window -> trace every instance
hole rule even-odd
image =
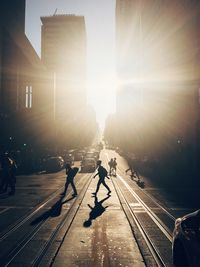
[[[26,86],[26,90],[25,101],[25,107],[30,109],[31,107],[32,109],[32,86]]]

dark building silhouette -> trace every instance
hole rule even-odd
[[[172,1],[128,0],[116,0],[116,37],[117,59],[117,72],[120,85],[117,92],[117,112],[115,121],[116,131],[118,136],[117,140],[117,144],[126,150],[131,150],[137,154],[142,158],[145,154],[152,158],[167,159],[171,158],[172,162],[177,157],[177,162],[181,162],[182,166],[190,165],[188,167],[191,171],[196,163],[196,149],[198,145],[199,97],[199,47],[200,45],[198,23],[199,23],[199,1]]]
[[[86,37],[85,20],[83,16],[69,15],[52,15],[54,16],[41,17],[42,25],[42,49],[41,53],[42,57],[42,61],[54,78],[54,92],[52,109],[54,110],[55,126],[55,136],[57,141],[60,146],[66,145],[71,147],[76,146],[90,142],[94,135],[96,130],[96,123],[93,114],[89,112],[86,100]]]
[[[47,91],[48,89],[50,93],[50,86],[54,83],[50,81],[46,70],[39,57],[26,36],[24,32],[25,26],[25,0],[14,0],[10,1],[1,1],[0,6],[1,15],[0,16],[0,112],[1,128],[0,143],[3,143],[7,149],[20,146],[25,143],[29,146],[32,146],[39,141],[47,140],[47,129],[44,129],[44,124],[50,121],[50,105],[48,100],[49,94]]]
[[[42,25],[42,61],[48,69],[54,73],[56,94],[55,101],[56,115],[57,119],[66,118],[66,113],[76,112],[77,104],[80,108],[86,105],[86,38],[85,21],[83,16],[67,15],[53,15],[55,16],[41,17]]]

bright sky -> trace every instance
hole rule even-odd
[[[115,111],[115,0],[26,0],[26,33],[33,46],[40,56],[41,44],[41,27],[40,16],[53,15],[57,7],[57,14],[70,14],[81,15],[85,16],[87,37],[87,81],[88,103],[93,105],[96,111],[98,121],[102,126],[107,115]]]

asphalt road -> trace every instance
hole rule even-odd
[[[96,199],[92,194],[95,190],[98,178],[93,179],[93,173],[79,173],[75,180],[78,192],[78,196],[73,199],[70,187],[65,197],[61,195],[65,181],[65,170],[52,174],[42,174],[17,177],[16,195],[0,194],[0,266],[95,266],[158,266],[160,260],[164,262],[166,266],[172,266],[171,251],[171,236],[173,229],[174,219],[198,208],[198,188],[166,188],[158,186],[146,177],[141,177],[146,186],[142,189],[124,173],[128,167],[126,161],[113,150],[103,150],[100,155],[105,167],[111,157],[116,157],[118,162],[117,171],[117,177],[105,180],[112,192],[108,195],[106,190],[102,185]],[[156,248],[153,254],[152,246]],[[161,255],[161,260],[156,254]]]

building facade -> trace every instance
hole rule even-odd
[[[45,68],[40,59],[27,38],[24,32],[25,26],[25,0],[15,0],[13,1],[1,1],[0,8],[1,15],[0,18],[0,116],[2,128],[0,139],[0,143],[5,145],[5,149],[15,148],[19,148],[21,145],[26,144],[33,147],[38,141],[47,140],[46,131],[43,126],[50,120],[48,99],[47,101],[48,95],[47,90],[50,90],[51,84]]]
[[[199,60],[199,50],[200,44],[198,24],[199,20],[199,5],[198,1],[167,1],[133,0],[116,0],[116,36],[117,58],[117,72],[119,81],[119,85],[117,93],[117,116],[119,123],[123,120],[123,127],[119,127],[122,131],[118,138],[120,145],[127,149],[130,148],[137,153],[141,155],[150,154],[158,158],[171,157],[176,154],[185,153],[188,162],[192,158],[195,166],[196,147],[198,146],[198,135],[197,137],[199,116],[198,89],[200,85]],[[124,134],[125,139],[121,138]]]
[[[83,16],[69,15],[52,15],[54,16],[41,17],[42,25],[42,49],[41,53],[42,57],[42,61],[54,78],[54,85],[53,106],[55,122],[55,136],[61,146],[65,145],[73,147],[74,146],[80,146],[78,144],[89,138],[87,126],[88,119],[93,126],[95,123],[88,113],[86,98],[86,34],[85,21]],[[96,125],[92,130],[94,135]],[[79,138],[81,134],[83,138]]]
[[[42,61],[48,69],[53,73],[55,81],[55,113],[56,119],[65,119],[67,113],[75,112],[78,105],[80,108],[86,105],[86,34],[84,17],[72,15],[53,15],[55,16],[43,17],[41,18],[42,24],[42,49],[41,53],[42,57]]]

